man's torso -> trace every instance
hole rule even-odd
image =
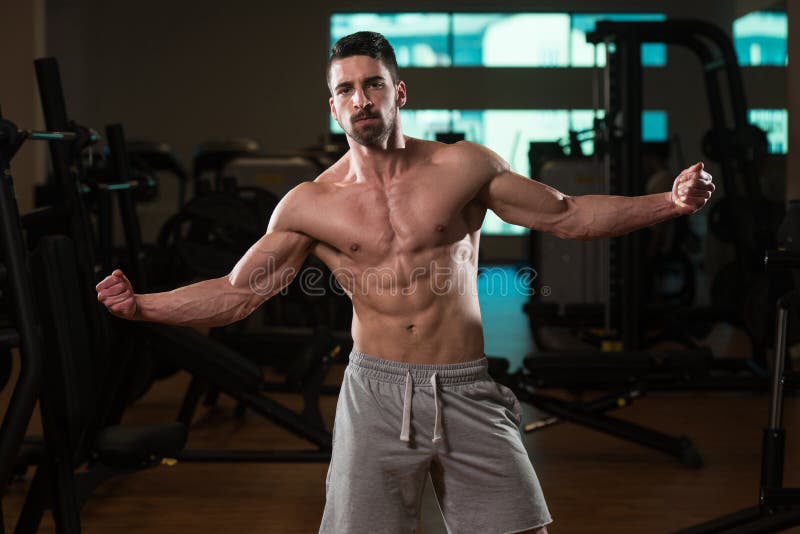
[[[312,252],[330,268],[339,283],[351,297],[354,309],[353,336],[357,350],[385,358],[421,363],[449,363],[474,359],[483,355],[483,339],[476,287],[479,234],[486,209],[475,197],[489,179],[490,171],[461,158],[471,150],[470,145],[452,146],[409,139],[402,162],[390,177],[363,180],[354,175],[348,155],[317,179],[313,200],[303,207],[297,228],[315,241]]]

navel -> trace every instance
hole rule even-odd
[[[360,245],[358,243],[354,243],[350,245],[350,250],[354,252],[358,251],[360,249]]]
[[[411,324],[406,326],[406,331],[410,333],[415,333],[416,329],[416,326],[413,324]]]
[[[440,224],[436,226],[436,231],[441,232],[443,232],[445,230],[445,226],[441,224]]]

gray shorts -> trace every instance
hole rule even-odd
[[[321,534],[394,534],[414,532],[418,524],[421,496],[429,475],[449,533],[513,533],[548,524],[551,520],[538,480],[521,439],[519,402],[511,391],[489,378],[486,358],[465,363],[442,365],[406,364],[353,352],[344,376],[335,416],[332,460],[328,471],[325,508],[320,529]]]

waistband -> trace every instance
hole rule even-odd
[[[425,386],[431,386],[431,377],[436,373],[438,384],[449,385],[465,384],[489,378],[488,369],[488,360],[484,357],[466,362],[450,364],[422,364],[402,362],[384,359],[366,354],[353,350],[349,356],[349,368],[364,376],[381,381],[398,384],[405,384],[408,373],[412,377],[414,385]]]

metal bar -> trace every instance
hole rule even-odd
[[[775,430],[780,429],[782,421],[783,393],[783,378],[784,364],[786,357],[786,342],[788,319],[789,312],[787,299],[781,298],[778,302],[775,349],[775,353],[772,370],[772,382],[770,406],[769,419],[769,428]]]
[[[590,413],[575,407],[567,402],[557,399],[529,394],[524,392],[517,392],[519,399],[558,417],[631,442],[660,451],[678,458],[687,466],[697,468],[702,466],[702,460],[692,446],[690,441],[685,438],[678,438],[632,423],[600,413]]]
[[[131,189],[127,187],[116,191],[129,262],[132,268],[133,282],[139,287],[148,288],[143,259],[141,230]],[[127,184],[130,178],[129,161],[126,146],[124,130],[122,124],[110,124],[106,128],[110,158],[110,162],[113,181],[122,184]]]
[[[613,394],[605,395],[596,399],[576,405],[577,408],[590,413],[602,413],[614,409],[622,408],[631,405],[635,399],[641,396],[641,392],[637,390],[632,390],[617,394]],[[566,421],[554,416],[543,418],[524,425],[523,429],[527,433],[540,430]],[[537,395],[533,393],[528,394],[532,396]]]
[[[332,434],[325,429],[311,423],[299,414],[273,400],[263,396],[246,393],[238,395],[233,392],[226,392],[238,400],[246,403],[247,407],[271,420],[286,429],[304,438],[322,448],[328,449],[332,447]]]
[[[81,164],[80,160],[70,147],[61,142],[50,142],[49,145],[56,188],[59,194],[59,203],[69,215],[68,234],[74,241],[82,271],[86,273],[94,273],[95,267],[94,242],[90,230],[91,226],[79,195]],[[34,62],[46,128],[50,131],[66,131],[71,128],[67,113],[57,59],[50,57],[38,59]]]

